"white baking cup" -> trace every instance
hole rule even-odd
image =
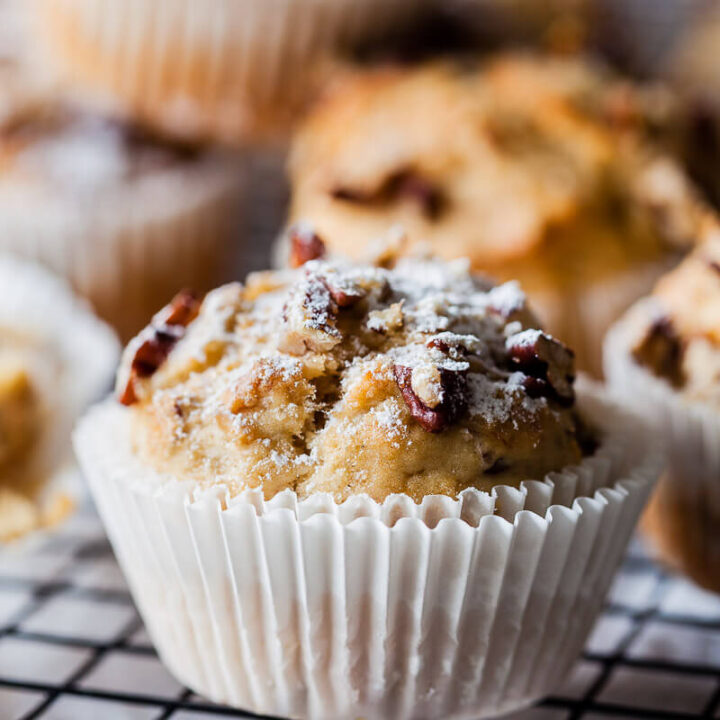
[[[654,499],[646,528],[666,561],[690,574],[697,582],[720,591],[720,442],[720,414],[710,406],[686,401],[665,382],[638,365],[631,356],[631,349],[653,318],[662,313],[652,297],[636,304],[626,316],[607,334],[604,354],[605,370],[609,387],[621,401],[631,404],[662,443],[667,452],[669,472],[664,475]]]
[[[50,62],[76,88],[95,101],[111,105],[182,136],[207,137],[233,143],[246,141],[248,137],[273,135],[278,126],[285,128],[305,103],[314,85],[318,63],[346,44],[387,29],[415,15],[428,0],[202,0],[166,0],[150,3],[145,0],[34,0],[37,35],[44,39]]]
[[[496,715],[528,704],[546,694],[563,678],[582,647],[659,469],[658,457],[645,440],[633,438],[633,422],[590,390],[582,394],[584,412],[607,431],[599,451],[580,465],[516,487],[497,487],[492,494],[467,489],[458,500],[432,495],[418,505],[405,495],[392,495],[382,505],[360,495],[338,506],[324,493],[298,502],[295,492],[285,491],[266,502],[259,491],[246,491],[231,499],[222,487],[203,491],[142,466],[131,453],[128,436],[129,411],[110,401],[94,408],[76,429],[76,449],[119,560],[155,646],[168,668],[184,683],[212,700],[268,714],[298,718],[476,718]]]
[[[62,281],[41,268],[5,255],[0,255],[0,286],[3,295],[0,305],[0,328],[7,328],[39,340],[46,357],[38,358],[38,366],[47,361],[47,373],[42,372],[39,378],[46,417],[46,426],[32,459],[31,468],[43,477],[51,477],[53,481],[47,484],[47,493],[54,493],[63,490],[77,496],[79,490],[69,466],[72,460],[70,436],[73,424],[79,415],[110,388],[120,351],[118,340],[112,330],[94,316],[86,303],[74,297],[69,287]]]
[[[57,187],[57,179],[8,179],[0,185],[0,249],[40,263],[67,279],[77,292],[90,299],[97,312],[115,326],[124,338],[129,338],[148,322],[150,316],[183,287],[205,291],[225,280],[240,242],[244,171],[233,158],[210,156],[202,159],[179,163],[152,171],[136,179],[115,183],[106,188]]]

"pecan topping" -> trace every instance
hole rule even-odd
[[[339,308],[347,308],[354,305],[366,295],[365,291],[361,288],[357,286],[349,284],[345,284],[344,286],[336,285],[329,278],[325,277],[324,282],[332,299]]]
[[[682,365],[684,350],[683,344],[674,327],[669,317],[660,317],[649,327],[645,336],[632,351],[634,359],[640,364],[646,367],[655,375],[666,380],[674,387],[681,387],[685,380]]]
[[[439,379],[442,389],[442,399],[434,407],[430,407],[421,400],[413,389],[413,368],[401,365],[395,365],[393,369],[395,380],[412,417],[418,422],[425,431],[432,433],[437,433],[442,431],[458,420],[468,407],[468,397],[467,378],[464,372],[453,371],[443,368],[438,368]]]
[[[284,331],[280,341],[280,349],[294,355],[302,355],[308,350],[327,352],[343,339],[336,326],[338,308],[324,279],[317,274],[308,272],[304,281],[292,291],[283,309]]]
[[[182,290],[157,314],[153,320],[154,325],[188,326],[198,315],[200,307],[200,302],[192,291],[188,290]]]
[[[414,200],[419,206],[423,214],[430,220],[435,220],[442,214],[447,204],[446,199],[439,187],[417,171],[410,168],[404,168],[389,175],[378,188],[370,191],[362,189],[343,187],[338,187],[331,191],[332,198],[353,203],[371,205],[383,205],[407,198]]]
[[[559,341],[540,331],[526,330],[507,338],[506,346],[511,364],[528,376],[523,383],[530,397],[546,397],[568,406],[574,402],[574,353]]]
[[[184,335],[187,327],[198,315],[200,303],[191,291],[183,290],[174,297],[171,302],[155,315],[150,324],[136,338],[136,349],[131,361],[128,380],[119,395],[119,401],[126,406],[137,402],[137,395],[135,391],[135,383],[138,378],[147,378],[154,374],[165,361],[174,346]]]
[[[309,227],[301,225],[296,225],[289,229],[290,244],[291,244],[289,263],[291,267],[295,268],[299,267],[312,260],[320,259],[324,257],[326,252],[325,245],[321,238]]]

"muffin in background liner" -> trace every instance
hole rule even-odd
[[[67,279],[76,291],[90,300],[98,314],[115,327],[122,338],[129,338],[143,326],[149,316],[183,286],[203,292],[225,279],[240,244],[244,173],[236,160],[206,152],[198,158],[151,170],[138,177],[120,178],[104,187],[75,187],[72,172],[63,179],[61,175],[74,167],[36,177],[0,176],[0,250],[39,262]]]
[[[73,424],[81,413],[108,390],[118,361],[120,349],[117,338],[111,329],[95,317],[87,304],[75,297],[66,283],[37,266],[0,254],[0,285],[3,289],[3,301],[0,305],[0,337],[4,329],[14,331],[39,340],[46,354],[37,361],[48,365],[42,378],[37,377],[43,404],[43,429],[22,474],[27,480],[28,497],[37,502],[39,517],[45,522],[60,520],[80,498],[82,493],[72,455],[70,441]],[[15,486],[5,487],[0,475],[0,530],[3,536],[18,536],[34,527],[24,527],[29,506],[14,494]],[[9,526],[11,512],[20,514],[14,516],[15,532]]]
[[[640,302],[608,333],[605,344],[605,372],[610,389],[621,399],[631,404],[663,444],[668,455],[668,471],[663,476],[643,518],[642,526],[665,562],[688,574],[696,583],[720,593],[720,535],[717,529],[720,523],[720,418],[712,407],[685,400],[666,383],[637,364],[631,355],[631,348],[643,329],[643,323],[657,311],[653,299],[648,299]]]
[[[166,665],[181,681],[212,700],[267,714],[300,718],[371,718],[488,717],[526,706],[549,692],[562,680],[581,649],[661,465],[649,439],[632,431],[639,424],[602,398],[602,390],[587,386],[580,392],[580,409],[604,432],[599,449],[579,465],[515,487],[497,486],[492,495],[468,489],[457,499],[430,495],[418,505],[405,495],[391,495],[380,505],[361,494],[339,505],[322,493],[300,501],[288,490],[265,502],[260,491],[246,491],[231,498],[223,487],[201,492],[171,476],[155,473],[135,460],[128,441],[128,410],[109,400],[90,411],[76,429],[75,447],[114,548],[154,644]]]
[[[199,4],[182,0],[148,3],[144,0],[104,3],[93,0],[35,0],[31,21],[48,62],[79,96],[90,102],[103,104],[179,137],[243,144],[250,140],[277,140],[319,88],[334,52],[348,44],[382,33],[417,14],[428,0],[265,0],[261,2],[239,2],[235,0],[210,0]]]
[[[676,258],[664,261],[647,262],[634,268],[581,288],[569,289],[565,292],[539,291],[531,292],[531,302],[542,322],[574,350],[577,365],[598,378],[603,377],[603,344],[606,333],[627,308],[640,298],[650,292],[657,280],[675,264]]]

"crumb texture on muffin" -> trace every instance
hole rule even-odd
[[[267,498],[288,487],[302,496],[325,491],[338,500],[363,492],[380,501],[392,493],[406,493],[417,500],[429,494],[455,495],[466,487],[488,488],[544,475],[581,460],[581,429],[573,408],[573,353],[539,329],[516,283],[493,287],[469,273],[467,262],[405,258],[389,268],[314,259],[293,270],[252,274],[245,284],[229,284],[209,293],[201,303],[187,294],[178,295],[126,349],[117,382],[119,400],[129,406],[133,447],[139,458],[161,472],[204,485],[224,484],[233,492],[261,486]],[[314,244],[313,236],[305,231],[296,241]]]
[[[632,349],[633,356],[638,363],[667,382],[689,399],[716,404],[720,403],[720,228],[712,222],[705,230],[698,246],[678,267],[663,277],[658,283],[647,306],[650,310],[642,314],[636,322],[641,326]]]
[[[355,258],[367,258],[367,239],[380,235],[389,224],[400,223],[414,243],[428,243],[436,254],[446,258],[469,256],[474,266],[487,270],[502,279],[518,278],[529,293],[559,286],[577,288],[641,263],[655,261],[692,240],[703,207],[690,183],[665,148],[672,144],[675,112],[671,96],[659,87],[635,85],[581,58],[557,58],[509,53],[481,63],[437,63],[414,68],[383,68],[356,75],[322,102],[297,133],[289,165],[292,188],[291,221],[310,219],[331,243],[331,251]]]

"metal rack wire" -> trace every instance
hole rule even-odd
[[[7,720],[105,718],[109,719],[187,720],[226,716],[250,718],[258,716],[212,705],[177,683],[163,669],[142,626],[95,513],[89,506],[57,534],[0,556],[0,718]],[[720,717],[720,597],[705,593],[656,567],[637,542],[630,552],[612,590],[608,604],[574,670],[557,693],[536,708],[513,716],[515,720],[601,719],[614,717],[677,720]]]

